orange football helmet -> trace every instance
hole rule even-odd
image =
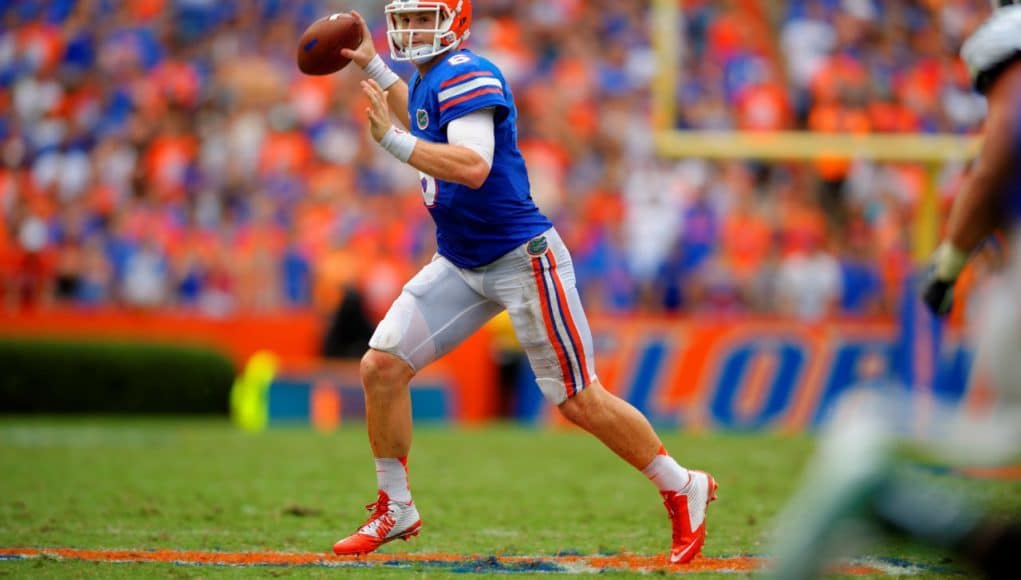
[[[392,60],[399,61],[425,62],[443,53],[453,50],[469,37],[472,11],[470,0],[392,0],[384,7],[388,30],[387,36]],[[434,28],[418,28],[406,27],[401,20],[402,14],[431,12],[435,14]],[[431,41],[416,42],[416,36],[420,37],[432,35]]]

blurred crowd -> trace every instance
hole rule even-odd
[[[368,18],[381,53],[387,55],[381,0],[53,0],[45,2],[0,2],[0,308],[44,308],[53,305],[191,308],[212,316],[308,307],[331,312],[345,292],[357,288],[372,319],[380,316],[404,283],[435,251],[432,224],[418,192],[417,173],[393,160],[368,137],[357,66],[327,77],[303,76],[295,66],[296,41],[307,24],[330,12],[355,8]],[[519,105],[519,135],[538,205],[553,218],[572,250],[581,291],[590,310],[602,312],[780,313],[804,318],[892,313],[911,263],[911,228],[929,176],[925,166],[835,159],[817,163],[766,164],[657,158],[651,146],[650,95],[656,72],[649,1],[573,0],[476,0],[470,47],[504,69]],[[988,13],[985,0],[728,0],[681,0],[678,129],[965,133],[979,129],[985,102],[972,92],[957,52],[962,41]],[[936,178],[941,201],[953,194],[964,167],[948,164]]]

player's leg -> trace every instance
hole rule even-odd
[[[370,349],[363,357],[360,370],[366,401],[367,424],[371,447],[376,457],[405,457],[411,442],[411,409],[409,383],[416,372],[454,348],[500,311],[502,307],[473,290],[464,280],[453,265],[443,258],[438,258],[425,267],[407,284],[369,340]]]
[[[698,553],[703,542],[706,505],[715,497],[715,482],[705,473],[686,470],[667,454],[661,441],[646,418],[629,403],[609,392],[600,385],[594,370],[592,336],[576,288],[573,268],[568,250],[553,229],[499,260],[486,286],[487,294],[502,302],[507,308],[544,396],[556,405],[566,418],[595,436],[620,457],[645,474],[660,490],[674,523],[673,562],[687,562]]]
[[[453,349],[502,309],[500,305],[479,294],[468,285],[453,265],[443,258],[437,258],[420,271],[405,287],[369,341],[370,349],[362,359],[361,372],[366,403],[367,430],[375,459],[379,491],[377,501],[369,506],[373,514],[356,532],[334,545],[334,552],[341,556],[371,552],[387,541],[416,535],[421,523],[408,486],[407,459],[411,444],[412,422],[409,382],[416,372]]]
[[[933,448],[932,452],[937,458],[946,455],[954,463],[996,465],[1016,457],[1021,446],[1021,422],[1017,419],[1021,413],[1021,310],[1017,298],[1021,290],[1021,230],[1013,234],[1013,247],[1009,254],[1011,261],[1005,271],[985,288],[983,298],[975,300],[982,306],[978,317],[975,369],[987,376],[996,399],[992,408],[977,417],[968,416],[959,409],[936,407],[946,418],[941,420],[941,429],[921,442]],[[1021,522],[1003,519],[1003,514],[985,510],[974,496],[921,477],[908,465],[891,470],[884,485],[870,499],[868,517],[880,523],[885,530],[959,555],[985,578],[1015,578],[1021,562]]]
[[[685,469],[668,453],[646,417],[631,404],[609,392],[593,377],[591,383],[559,405],[560,412],[572,422],[595,436],[619,456],[644,474],[659,490],[671,519],[672,532],[671,563],[687,563],[699,554],[704,543],[707,506],[716,496],[716,481],[706,472]]]
[[[588,386],[559,405],[558,410],[571,422],[594,435],[619,456],[637,469],[642,470],[654,460],[663,446],[661,441],[644,415],[626,401],[614,395],[601,386],[597,379],[593,379]],[[687,483],[688,472],[682,468],[675,473],[680,484]]]
[[[919,400],[898,389],[862,388],[847,392],[840,398],[820,435],[818,446],[798,488],[778,517],[772,540],[769,576],[776,580],[808,580],[822,576],[828,566],[841,558],[863,553],[867,547],[888,541],[889,535],[904,537],[963,556],[968,563],[991,577],[1006,574],[1004,555],[1018,550],[1017,528],[1000,521],[995,514],[986,513],[973,493],[954,489],[919,472],[901,451],[911,438],[904,433],[905,418],[912,416]],[[989,455],[983,444],[973,445],[972,460]],[[936,408],[941,421],[952,420],[953,410]],[[943,443],[959,447],[964,441]],[[918,441],[931,444],[939,441]]]
[[[366,416],[370,446],[375,457],[405,457],[410,447],[412,427],[409,383],[415,372],[409,364],[394,354],[374,349],[370,349],[361,359],[360,374],[365,398]]]
[[[975,366],[987,374],[996,395],[998,405],[1013,409],[1021,408],[1021,304],[1017,301],[1021,291],[1021,226],[1013,232],[1009,253],[1010,262],[1003,274],[990,285],[982,299],[978,327],[974,332],[978,340]]]

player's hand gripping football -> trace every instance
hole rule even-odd
[[[383,90],[376,81],[372,79],[361,81],[361,87],[369,99],[370,106],[366,108],[367,116],[370,123],[370,132],[376,141],[380,142],[392,125],[388,102],[388,92]]]
[[[345,48],[341,49],[341,55],[356,63],[360,68],[364,69],[368,64],[377,54],[372,38],[371,33],[365,20],[356,10],[349,12],[356,22],[362,29],[361,42],[359,46],[353,50]]]

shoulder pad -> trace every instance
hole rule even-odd
[[[992,79],[1001,66],[1015,57],[1021,55],[1021,4],[1002,8],[994,13],[983,25],[979,27],[963,45],[961,51],[961,57],[967,65],[972,81],[979,92],[985,92]]]

